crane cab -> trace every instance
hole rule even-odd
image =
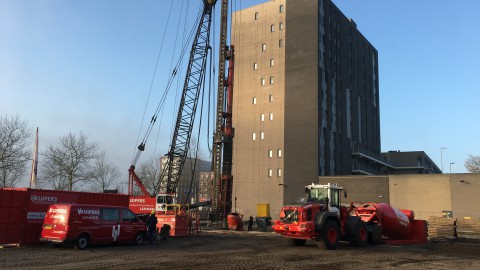
[[[175,194],[169,194],[163,193],[161,194],[157,194],[156,197],[156,208],[155,208],[157,212],[166,212],[172,210],[173,210],[173,208],[176,203],[176,199],[174,195]]]

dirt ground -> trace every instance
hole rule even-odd
[[[79,252],[71,247],[55,248],[49,245],[15,248],[0,248],[0,269],[170,269],[326,269],[330,270],[339,269],[480,269],[480,244],[443,242],[420,245],[396,247],[388,246],[368,246],[364,248],[351,247],[348,243],[341,243],[338,250],[322,250],[309,240],[305,246],[297,247],[289,246],[285,239],[271,232],[236,232],[217,230],[203,230],[200,235],[182,238],[170,238],[166,241],[151,245],[147,243],[141,246],[120,245],[95,246]]]

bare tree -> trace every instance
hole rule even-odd
[[[466,159],[464,165],[469,172],[471,173],[475,173],[479,174],[480,172],[480,156],[476,156],[470,155],[469,158]]]
[[[59,184],[53,185],[50,186],[62,188],[66,186],[68,191],[72,191],[73,185],[74,184],[80,181],[87,181],[92,179],[92,170],[89,170],[89,166],[91,162],[96,156],[97,144],[88,142],[88,137],[82,134],[77,136],[71,133],[66,136],[60,138],[60,144],[57,146],[50,145],[44,155],[45,163],[47,164],[44,176],[45,179],[51,179],[51,181],[58,181],[63,183]],[[62,182],[66,181],[66,185]]]
[[[158,190],[158,185],[160,184],[159,180],[160,174],[160,157],[152,157],[144,163],[140,164],[139,172],[138,175],[146,189],[148,190],[150,194],[154,194],[155,190]]]
[[[105,156],[105,152],[103,152],[96,156],[94,162],[92,172],[91,171],[93,185],[97,188],[102,192],[110,187],[111,184],[118,178],[120,174],[118,168],[114,164],[107,160]]]
[[[68,190],[68,179],[67,175],[63,172],[61,167],[52,160],[47,159],[42,164],[37,182],[37,188],[50,188],[56,190]]]
[[[26,165],[30,159],[31,154],[27,149],[29,144],[28,141],[31,133],[29,132],[26,120],[21,120],[18,115],[11,117],[0,115],[0,187],[14,187],[24,175],[26,171]]]

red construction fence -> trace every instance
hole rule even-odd
[[[26,245],[39,243],[41,228],[45,214],[50,204],[71,204],[76,203],[121,206],[129,207],[129,196],[122,194],[113,194],[63,191],[45,190],[22,188],[0,188],[0,244],[9,244]]]

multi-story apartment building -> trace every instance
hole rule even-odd
[[[247,214],[256,214],[256,204],[269,203],[272,215],[276,215],[283,204],[294,200],[302,194],[304,185],[318,181],[318,176],[379,173],[383,163],[380,152],[379,86],[378,77],[378,52],[358,30],[354,21],[348,18],[329,0],[273,0],[235,12],[232,16],[231,42],[235,47],[235,67],[233,120],[235,131],[233,164],[234,188],[233,192],[234,210]]]

